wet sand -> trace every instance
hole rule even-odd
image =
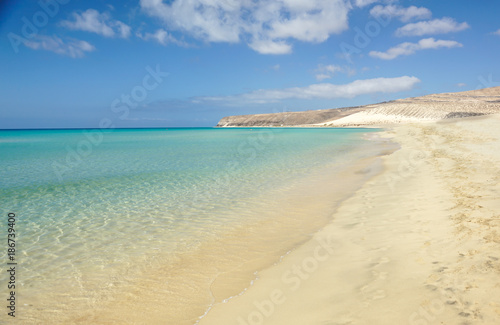
[[[198,324],[330,324],[500,324],[500,115],[443,122],[398,126],[384,132],[382,136],[400,144],[401,149],[383,158],[384,171],[371,179],[351,197],[344,201],[334,214],[331,222],[315,234],[311,240],[301,245],[282,258],[280,262],[258,273],[256,281],[241,295],[227,301],[216,303]]]

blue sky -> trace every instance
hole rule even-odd
[[[500,1],[446,0],[401,1],[379,0],[147,0],[103,1],[40,0],[36,1],[4,1],[0,6],[0,128],[64,128],[135,127],[214,126],[221,117],[232,115],[320,109],[353,106],[434,93],[462,91],[500,85],[500,36]]]

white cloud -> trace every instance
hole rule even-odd
[[[35,50],[45,50],[53,52],[61,55],[68,56],[74,58],[80,58],[84,56],[86,52],[90,52],[95,50],[95,47],[89,43],[85,41],[72,39],[66,42],[55,36],[52,37],[48,36],[36,36],[33,40],[25,41],[24,44],[28,47]]]
[[[431,18],[432,14],[430,10],[424,7],[420,7],[412,6],[405,8],[399,6],[393,5],[381,6],[383,5],[377,5],[370,10],[370,14],[374,17],[385,17],[398,18],[400,21],[405,22],[416,19],[418,20]]]
[[[355,5],[358,7],[364,7],[371,4],[378,2],[380,1],[378,0],[355,0]]]
[[[188,44],[182,41],[178,40],[173,36],[163,29],[159,29],[153,33],[148,33],[142,34],[138,32],[136,36],[144,40],[153,40],[157,42],[162,45],[166,45],[170,43],[179,45],[187,48]]]
[[[182,31],[197,39],[208,42],[226,42],[235,43],[245,40],[252,49],[263,54],[284,54],[291,53],[292,47],[288,40],[293,39],[309,42],[323,42],[332,34],[340,33],[348,28],[348,12],[351,7],[349,3],[343,0],[194,0],[188,1],[176,0],[165,2],[161,0],[141,0],[140,4],[143,11],[151,16],[160,18],[169,29]]]
[[[208,102],[214,102],[231,106],[236,106],[248,104],[261,104],[277,102],[281,100],[290,99],[322,99],[351,98],[362,95],[377,93],[391,93],[410,90],[421,81],[415,77],[403,76],[394,78],[379,78],[363,80],[357,80],[348,84],[338,85],[327,83],[314,84],[304,87],[297,87],[282,89],[262,89],[248,93],[232,96],[208,97],[199,97],[194,99],[195,103]]]
[[[288,54],[292,52],[292,46],[283,41],[258,40],[256,40],[248,44],[250,48],[262,54]]]
[[[493,32],[493,34],[498,35],[500,36],[500,29],[496,30],[498,31]]]
[[[329,72],[333,74],[336,72],[341,71],[344,69],[339,66],[335,65],[328,65],[323,67],[324,70]]]
[[[303,2],[306,3],[305,1],[297,1],[289,0],[284,2],[289,4],[289,7],[284,9],[289,11],[292,18],[274,19],[271,25],[271,28],[268,33],[272,39],[279,39],[294,38],[302,41],[311,42],[322,42],[328,39],[330,34],[335,34],[347,29],[347,16],[348,10],[345,4],[341,1],[310,1],[306,2],[311,5],[302,9],[301,6],[294,7],[291,4]]]
[[[452,32],[456,32],[464,30],[470,27],[466,22],[461,23],[457,23],[453,18],[445,17],[441,19],[436,19],[428,21],[423,21],[415,23],[411,23],[397,29],[396,32],[396,36],[418,36],[434,34],[443,34]]]
[[[325,79],[330,79],[332,76],[328,74],[320,73],[318,74],[316,74],[316,79],[319,81],[321,81]]]
[[[467,84],[465,83],[459,83],[457,84],[456,85],[456,86],[461,88],[467,86]]]
[[[350,75],[354,74],[354,70],[351,69],[347,67],[343,67],[336,65],[324,65],[320,64],[315,71],[316,75],[315,76],[317,80],[321,81],[325,79],[329,79],[333,77],[337,72],[345,72],[349,74]]]
[[[79,30],[97,33],[106,37],[113,37],[117,36],[123,38],[129,38],[131,28],[127,25],[120,21],[111,19],[111,17],[106,13],[100,13],[93,9],[89,9],[80,14],[76,13],[72,14],[73,21],[66,20],[61,22],[61,25],[67,28],[75,30]]]
[[[371,51],[369,54],[370,56],[386,60],[391,60],[396,58],[402,55],[410,55],[415,53],[416,51],[428,49],[449,48],[460,47],[464,46],[462,44],[455,41],[447,40],[436,40],[433,38],[426,38],[428,39],[423,39],[416,43],[405,42],[398,45],[389,49],[385,52]]]

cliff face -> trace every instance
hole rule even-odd
[[[493,87],[484,89],[464,92],[436,94],[364,106],[325,110],[266,114],[231,116],[225,117],[218,122],[217,127],[251,127],[258,126],[262,127],[277,126],[349,126],[382,125],[400,123],[434,121],[451,118],[457,118],[500,113],[500,87]]]

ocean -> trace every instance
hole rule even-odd
[[[0,130],[0,209],[4,220],[0,232],[5,249],[0,253],[2,268],[6,267],[9,257],[7,248],[8,214],[15,214],[15,268],[16,318],[27,323],[140,323],[195,324],[211,306],[241,293],[258,275],[258,270],[275,263],[295,246],[305,241],[329,220],[338,202],[370,176],[370,172],[348,171],[353,162],[376,156],[372,143],[365,137],[376,129],[285,128],[173,128],[167,129],[70,130]],[[7,298],[9,274],[5,271],[0,274],[1,291]],[[346,180],[342,176],[349,173],[353,178]]]

